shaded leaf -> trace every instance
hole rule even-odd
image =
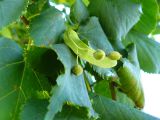
[[[57,54],[52,50],[48,48],[42,47],[40,47],[32,46],[28,52],[27,55],[27,61],[34,70],[38,72],[48,76],[48,77],[52,77],[57,74],[59,74],[57,73],[64,70],[63,66],[61,62],[57,60]],[[53,79],[56,80],[56,78]]]
[[[139,32],[131,31],[126,37],[123,41],[124,44],[127,45],[131,43],[135,43],[137,47],[136,46],[137,50],[138,58],[140,64],[140,68],[147,72],[152,73],[159,73],[160,71],[160,53],[159,55],[160,48],[160,44],[153,39],[143,34],[137,33]]]
[[[106,98],[101,96],[96,95],[96,96],[93,97],[93,106],[96,112],[99,113],[99,120],[160,120],[157,118],[153,117],[138,110],[130,107],[125,106],[127,105],[121,104],[119,103]]]
[[[57,53],[58,57],[58,58],[63,64],[65,68],[65,73],[61,75],[57,78],[57,84],[54,88],[53,86],[52,93],[51,91],[52,96],[50,100],[50,103],[48,107],[48,111],[45,117],[45,120],[52,120],[55,116],[56,113],[62,110],[62,107],[64,103],[68,102],[74,105],[77,105],[83,107],[87,107],[90,115],[94,116],[95,113],[94,112],[91,105],[84,80],[83,75],[77,76],[72,73],[71,72],[72,67],[76,65],[76,59],[72,54],[68,48],[63,44],[52,45],[53,50]]]
[[[38,16],[32,19],[30,26],[30,34],[34,41],[34,44],[40,46],[50,45],[58,41],[58,39],[64,30],[65,28],[65,23],[64,25],[65,20],[64,20],[62,12],[61,12],[55,8],[54,7],[50,7],[52,8],[49,8],[45,10]]]
[[[24,101],[31,97],[35,92],[35,91],[42,90],[49,90],[49,85],[45,77],[37,73],[28,67],[27,63],[24,63],[23,56],[23,51],[14,41],[6,39],[7,38],[0,38],[0,57],[1,55],[0,62],[0,91],[1,89],[0,96],[0,110],[1,116],[0,114],[0,119],[4,120],[17,119],[18,119],[18,115],[21,104],[25,102]]]
[[[133,3],[131,0],[100,0],[102,1],[96,0],[91,0],[90,2],[89,9],[90,13],[92,16],[96,16],[98,17],[103,28],[105,32],[109,38],[112,43],[116,41],[117,40],[121,40],[121,37],[125,36],[128,32],[133,26],[136,22],[137,23],[140,17],[140,13],[139,8],[140,10],[140,5],[138,4]]]
[[[20,115],[20,119],[23,120],[44,120],[45,114],[47,112],[47,108],[48,104],[49,104],[47,100],[40,100],[36,99],[32,99],[28,101],[27,101],[25,105],[22,107],[22,111]],[[85,120],[83,119],[89,120],[88,116],[87,115],[87,111],[89,111],[85,108],[81,107],[77,107],[65,104],[63,107],[62,111],[57,113],[54,119],[55,120],[61,120],[65,119],[72,120]]]
[[[0,3],[0,9],[1,7],[0,12],[1,10],[0,15],[0,29],[9,24],[12,22],[13,22],[19,18],[22,13],[22,12],[25,8],[27,4],[27,0],[11,0],[13,1],[9,0],[1,0]]]
[[[55,120],[61,120],[65,119],[70,120],[90,120],[90,118],[88,118],[87,114],[88,110],[86,108],[82,107],[78,107],[74,106],[64,105],[62,111],[56,114],[56,115],[54,119]]]
[[[0,110],[1,116],[0,114],[0,119],[5,120],[9,120],[12,118],[17,118],[17,112],[16,114],[17,109],[24,99],[24,96],[21,95],[23,94],[19,92],[19,88],[17,87],[21,84],[20,83],[22,76],[24,64],[22,54],[22,50],[16,43],[5,38],[0,38],[0,77],[0,107],[1,105]]]
[[[47,110],[48,101],[44,100],[32,99],[28,101],[27,101],[25,105],[22,107],[22,111],[20,115],[20,120],[44,120],[45,112],[46,114]]]

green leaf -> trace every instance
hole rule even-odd
[[[140,5],[134,3],[130,1],[132,0],[96,0],[92,0],[90,1],[89,10],[91,15],[93,16],[97,16],[99,19],[102,26],[102,27],[109,38],[112,42],[112,43],[116,41],[117,40],[121,40],[121,37],[125,36],[128,32],[133,26],[136,22],[137,23],[140,17],[140,13],[139,8],[140,10]]]
[[[57,85],[53,87],[52,92],[51,91],[52,96],[50,100],[50,104],[48,107],[48,111],[45,117],[45,120],[52,120],[57,112],[61,111],[62,107],[64,103],[68,102],[74,105],[77,105],[83,107],[87,107],[89,111],[90,115],[94,116],[95,113],[94,112],[91,105],[84,80],[83,75],[77,76],[72,73],[71,72],[72,67],[76,65],[76,59],[72,54],[70,50],[63,44],[56,44],[52,46],[52,49],[57,53],[58,57],[58,58],[63,64],[65,68],[65,73],[61,75],[57,78]]]
[[[79,34],[81,38],[87,40],[88,43],[90,47],[96,50],[98,49],[102,49],[106,54],[108,54],[113,51],[112,45],[110,43],[108,39],[103,31],[103,30],[99,22],[97,17],[91,17],[88,22],[84,25],[81,25],[78,30],[78,34]],[[107,76],[111,76],[113,75],[114,77],[114,73],[112,69],[98,67],[93,65],[93,70],[97,72],[101,77],[105,78]]]
[[[27,61],[34,70],[40,73],[49,76],[47,77],[52,77],[53,79],[54,75],[59,74],[57,73],[64,69],[62,64],[61,62],[57,60],[57,54],[51,49],[43,47],[32,46],[27,53]],[[55,77],[54,80],[56,79]]]
[[[25,8],[27,4],[27,0],[12,0],[14,1],[6,0],[1,0],[0,3],[0,29],[1,29],[5,26],[11,23],[12,22],[13,22],[19,18],[22,13],[22,12]]]
[[[5,120],[18,119],[18,115],[20,108],[21,104],[25,102],[24,101],[31,97],[32,97],[35,92],[35,91],[44,90],[49,90],[49,85],[45,77],[44,76],[37,73],[33,70],[29,68],[27,63],[24,63],[23,56],[23,51],[14,41],[6,39],[7,38],[0,38],[0,57],[1,55],[0,62],[0,91],[1,89],[0,96],[0,110],[1,116],[0,114],[0,119]]]
[[[160,24],[158,23],[155,29],[152,33],[152,35],[159,34],[160,34]]]
[[[133,43],[129,44],[126,48],[126,50],[128,53],[127,57],[130,62],[135,66],[138,68],[139,68],[139,63],[137,55],[136,45]]]
[[[142,33],[147,34],[151,33],[155,28],[157,23],[157,19],[159,11],[158,4],[156,0],[140,0],[140,2],[142,5],[142,15],[139,22],[135,25],[134,29],[138,32]]]
[[[92,74],[85,70],[84,71],[84,76],[85,82],[86,80],[89,84],[89,87],[90,87],[95,83],[95,79]],[[91,88],[89,88],[89,89],[90,89]]]
[[[100,81],[96,83],[95,82],[94,89],[95,93],[98,95],[106,97],[111,99],[115,99],[117,102],[122,103],[129,106],[134,107],[135,105],[133,101],[124,93],[120,92],[117,88],[116,85],[112,84],[112,83],[111,81],[103,80],[101,81]],[[112,85],[114,86],[111,86]],[[111,88],[112,87],[114,88]]]
[[[110,77],[117,77],[117,75],[114,69],[110,68],[103,68],[95,66],[92,66],[92,70],[96,72],[96,74],[97,72],[99,76],[103,79],[108,79]]]
[[[49,7],[49,3],[48,2],[50,1],[46,0],[37,0],[35,1],[30,1],[28,6],[27,7],[27,11],[25,15],[25,17],[29,20],[30,20],[38,15],[39,15],[42,10],[43,9],[47,7]]]
[[[108,54],[113,51],[113,48],[104,32],[101,26],[97,17],[91,17],[88,22],[84,25],[81,25],[78,30],[78,33],[82,39],[84,39],[88,41],[89,46],[93,48],[94,49],[103,49],[101,50],[105,51],[106,54]]]
[[[6,38],[0,37],[0,49],[1,47],[0,52],[0,57],[1,55],[0,60],[0,66],[1,68],[6,67],[4,66],[10,64],[14,63],[17,63],[21,61],[21,62],[23,61],[22,52],[23,52],[22,48],[19,47],[21,46],[19,46],[14,42]]]
[[[160,120],[157,118],[153,117],[138,110],[130,107],[125,106],[127,105],[121,104],[119,103],[106,98],[101,96],[95,95],[94,95],[93,99],[94,103],[93,101],[93,106],[96,112],[99,113],[100,117],[99,115],[99,120]]]
[[[58,39],[64,30],[65,28],[65,23],[64,25],[65,20],[64,20],[62,12],[59,11],[53,7],[52,7],[50,8],[49,8],[45,10],[38,16],[32,19],[30,26],[30,34],[34,41],[34,44],[40,46],[47,46],[53,44],[58,41]]]
[[[95,52],[95,50],[86,45],[84,42],[82,42],[76,32],[71,29],[68,29],[64,34],[64,40],[65,44],[71,48],[75,54],[79,56],[81,58],[94,65],[96,65],[103,68],[109,68],[114,67],[117,63],[117,61],[116,60],[112,60],[108,57],[104,57],[104,59],[100,60],[98,60],[93,56]]]
[[[117,73],[120,78],[121,87],[122,91],[128,95],[128,97],[129,97],[134,101],[136,106],[140,108],[143,108],[144,106],[144,95],[143,90],[140,79],[140,69],[131,63],[127,59],[123,59],[123,66],[119,68]]]
[[[48,101],[44,100],[32,99],[28,101],[27,101],[25,105],[22,107],[22,111],[20,115],[20,120],[44,120],[45,112],[46,114],[47,110]]]
[[[109,85],[109,81],[105,80],[104,80],[97,82],[94,87],[95,93],[99,95],[106,96],[104,97],[112,98],[110,89]]]
[[[89,16],[89,14],[87,8],[82,1],[83,0],[76,0],[74,4],[72,5],[71,10],[70,16],[71,16],[72,21],[80,23],[81,22],[85,21]]]
[[[124,44],[127,45],[130,43],[135,43],[137,47],[135,48],[137,48],[138,58],[140,64],[140,68],[141,68],[145,71],[151,73],[160,73],[160,53],[159,55],[160,48],[160,44],[153,39],[143,34],[137,33],[139,32],[131,31],[126,37],[123,41]]]
[[[49,104],[47,100],[40,100],[36,99],[32,99],[28,101],[27,102],[22,108],[22,111],[20,115],[20,120],[44,120],[45,114],[47,112],[47,108],[48,104]],[[62,111],[57,113],[54,119],[55,120],[61,120],[65,119],[74,120],[82,120],[86,119],[89,120],[88,116],[87,115],[87,109],[82,107],[77,107],[69,105],[66,105],[66,103],[63,107]]]
[[[62,120],[66,119],[71,120],[90,120],[90,117],[89,119],[86,113],[89,111],[85,108],[83,107],[78,107],[66,105],[64,105],[62,111],[56,114],[56,115],[54,119],[55,120]]]
[[[135,108],[135,105],[133,101],[131,100],[133,99],[131,99],[124,93],[117,90],[116,93],[116,101],[118,102],[126,105],[133,108],[134,106]]]
[[[6,27],[4,28],[0,31],[0,36],[7,37],[5,38],[12,39],[11,31]]]
[[[16,111],[18,110],[19,106],[22,102],[24,100],[24,96],[22,96],[22,94],[19,90],[18,86],[19,86],[23,71],[24,64],[22,54],[22,49],[14,42],[7,39],[1,37],[0,40],[0,79],[0,91],[1,89],[0,96],[0,110],[1,116],[0,114],[0,119],[5,120],[10,120],[12,117],[13,119],[17,118],[17,114]]]
[[[122,59],[123,65],[118,69],[117,73],[120,78],[121,88],[123,92],[127,94],[127,96],[131,98],[135,103],[136,106],[140,108],[143,108],[144,106],[144,95],[143,90],[140,79],[140,71],[139,64],[137,56],[136,46],[133,44],[131,44],[127,46],[126,49],[128,53],[128,57],[127,58],[129,59]]]
[[[88,6],[90,2],[89,0],[82,0],[85,5]]]
[[[9,31],[11,35],[12,36],[8,37],[10,36],[6,37],[16,41],[17,42],[21,45],[23,46],[28,43],[30,37],[28,31],[28,29],[24,23],[21,22],[23,21],[19,21],[19,22],[12,23],[12,24],[6,27]],[[4,34],[6,34],[6,31],[4,31]],[[22,16],[21,18],[23,18]]]
[[[71,6],[72,5],[75,3],[75,0],[51,0],[54,2],[59,4],[63,4]]]

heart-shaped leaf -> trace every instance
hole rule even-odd
[[[49,88],[50,88],[46,78],[42,75],[36,72],[28,66],[28,62],[24,61],[23,54],[23,49],[19,46],[12,40],[11,40],[4,38],[0,38],[0,57],[1,55],[0,62],[0,91],[1,89],[0,96],[0,110],[1,116],[0,114],[0,119],[5,120],[18,119],[18,114],[20,110],[21,105],[28,99],[34,95],[36,91],[40,91],[47,90],[48,92]]]
[[[110,41],[114,42],[117,40],[121,40],[121,37],[125,36],[128,32],[133,26],[136,22],[137,23],[140,17],[140,13],[139,8],[140,10],[140,6],[141,5],[133,3],[131,0],[94,0],[91,1],[90,2],[89,9],[90,13],[92,16],[96,16],[98,17],[103,28],[105,32],[109,38]]]

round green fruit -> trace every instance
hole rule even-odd
[[[110,59],[115,60],[119,60],[122,56],[119,52],[115,51],[112,51],[108,56]]]
[[[79,65],[78,64],[76,65],[72,68],[72,73],[73,73],[78,76],[82,74],[83,72],[83,68]]]
[[[97,60],[103,60],[105,57],[105,52],[102,50],[99,49],[97,50],[93,53],[94,58]]]

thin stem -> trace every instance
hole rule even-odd
[[[116,101],[117,100],[116,95],[115,87],[114,82],[110,82],[109,85],[111,93],[112,99]]]
[[[29,25],[29,22],[25,16],[22,16],[20,17],[23,23],[27,26]]]

